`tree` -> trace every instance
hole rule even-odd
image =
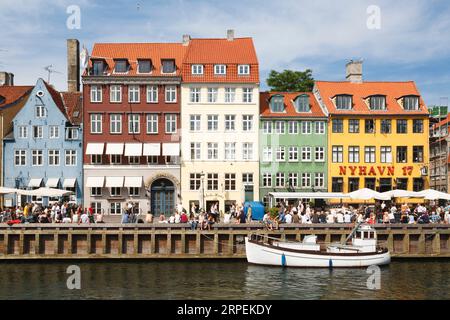
[[[312,76],[312,70],[306,69],[305,71],[301,71],[285,70],[282,72],[278,72],[274,70],[271,70],[268,78],[267,83],[271,91],[275,91],[292,92],[296,91],[305,92],[311,92],[313,88],[314,84],[314,80]]]

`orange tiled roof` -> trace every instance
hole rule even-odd
[[[67,114],[71,122],[71,123],[76,124],[76,125],[81,124],[82,120],[82,93],[80,92],[62,92],[61,94],[63,99],[66,111]]]
[[[403,82],[373,82],[353,83],[345,81],[339,82],[316,81],[315,84],[329,113],[335,115],[344,114],[377,115],[392,114],[405,115],[428,115],[428,111],[424,101],[420,97],[420,106],[418,111],[410,111],[404,110],[397,100],[408,95],[415,95],[420,96],[418,89],[413,81]],[[371,110],[363,100],[372,95],[386,95],[387,110]],[[340,94],[347,94],[353,96],[353,106],[352,110],[337,110],[332,100],[335,96]]]
[[[321,109],[314,95],[310,92],[260,92],[260,117],[272,117],[276,118],[291,117],[326,117],[326,116]],[[308,95],[311,109],[311,112],[297,112],[294,104],[294,100],[300,95],[304,95],[304,94]],[[272,112],[270,108],[270,98],[275,95],[282,95],[284,98],[285,112],[283,113]]]
[[[0,86],[0,109],[12,103],[13,103],[26,95],[33,89],[33,86]]]
[[[141,74],[137,73],[137,59],[151,59],[154,68],[150,76],[174,76],[174,74],[167,74],[161,73],[162,66],[161,59],[175,59],[175,63],[177,67],[176,75],[180,76],[182,62],[187,50],[187,46],[184,46],[180,43],[95,43],[91,55],[91,60],[88,66],[92,67],[92,59],[104,59],[108,65],[109,68],[108,73],[113,71],[115,64],[114,59],[128,59],[130,66],[129,72],[125,74],[115,74],[122,76],[149,76],[149,74]]]
[[[235,38],[231,41],[224,39],[190,39],[189,48],[183,63],[183,81],[194,83],[204,82],[239,83],[259,83],[259,68],[258,61],[252,38]],[[191,64],[202,64],[204,67],[204,75],[191,75]],[[226,75],[214,75],[214,64],[223,64],[227,65]],[[239,64],[246,64],[250,65],[250,75],[238,75],[237,70]]]

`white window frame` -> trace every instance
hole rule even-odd
[[[219,116],[216,114],[211,114],[207,115],[207,131],[212,132],[218,131],[218,120]],[[211,127],[210,125],[211,123]]]
[[[217,173],[208,173],[207,176],[207,184],[206,189],[209,191],[218,191],[219,189],[219,174]],[[211,184],[211,189],[210,187]]]
[[[272,134],[273,130],[273,125],[272,121],[262,121],[263,133],[264,134]]]
[[[192,114],[188,117],[190,117],[189,130],[191,132],[200,132],[201,130],[201,115],[199,114]]]
[[[111,85],[110,88],[110,102],[113,103],[121,103],[122,101],[122,86],[120,85]]]
[[[217,103],[218,99],[218,88],[210,87],[208,88],[207,89],[207,99],[208,103]]]
[[[65,151],[65,166],[76,166],[77,164],[77,150],[67,149]]]
[[[224,127],[226,132],[234,132],[236,129],[236,115],[232,115],[228,114],[226,115],[225,116],[225,125]]]
[[[141,190],[141,188],[139,187],[129,187],[128,190],[129,192],[129,196],[132,197],[136,197],[140,196]]]
[[[290,146],[288,150],[288,162],[298,162],[299,160],[299,151],[297,146]]]
[[[295,135],[299,133],[298,122],[299,121],[288,121],[288,134],[295,134]]]
[[[121,213],[121,203],[119,202],[111,202],[110,205],[110,214],[113,215],[120,215]]]
[[[224,147],[224,159],[227,160],[235,160],[236,158],[236,143],[234,142],[225,142]]]
[[[175,86],[166,86],[165,89],[165,102],[168,103],[176,103],[177,101],[177,87]]]
[[[32,127],[33,131],[33,139],[43,139],[43,127],[44,126],[36,125]],[[35,135],[35,127],[37,130],[37,135]]]
[[[317,162],[325,162],[325,147],[315,147],[314,154],[314,161]]]
[[[277,146],[275,153],[275,158],[276,162],[285,162],[286,160],[286,151],[284,146]]]
[[[140,114],[130,113],[132,114],[128,114],[128,133],[131,134],[140,134]]]
[[[18,127],[18,138],[21,139],[27,139],[28,137],[28,126],[21,125],[19,126]]]
[[[321,134],[321,135],[325,134],[325,122],[323,121],[317,121],[314,123],[315,129],[315,134]]]
[[[304,134],[311,134],[312,132],[312,125],[311,121],[301,121],[301,133]]]
[[[44,164],[43,154],[43,150],[41,149],[33,149],[32,152],[32,160],[31,165],[34,167],[39,166],[43,166]]]
[[[165,114],[165,133],[168,134],[175,134],[177,131],[177,115],[175,114]]]
[[[191,71],[192,75],[203,75],[204,71],[204,66],[200,64],[193,64],[191,67]]]
[[[274,128],[273,132],[276,134],[285,134],[285,122],[283,121],[275,121],[274,124]]]
[[[26,166],[27,164],[27,150],[21,149],[18,149],[14,150],[14,162],[15,166]]]
[[[93,103],[101,103],[102,101],[102,86],[100,85],[92,85],[90,88],[90,102]]]
[[[318,188],[324,188],[325,186],[325,174],[323,173],[315,173],[314,182],[314,186]]]
[[[191,142],[190,145],[190,152],[191,160],[201,160],[201,143],[199,142]]]
[[[157,85],[147,85],[146,90],[146,102],[149,103],[158,103],[158,97],[159,89]]]
[[[312,178],[311,173],[304,173],[306,172],[302,173],[301,182],[301,187],[304,188],[310,188],[311,186]]]
[[[218,144],[217,142],[208,142],[207,145],[207,159],[210,160],[217,160],[219,159]]]
[[[90,190],[90,195],[96,197],[102,196],[102,188],[100,187],[91,187]]]
[[[250,73],[250,65],[248,64],[241,64],[239,65],[238,66],[238,75],[249,75]]]
[[[49,139],[59,139],[60,135],[59,132],[60,134],[59,126],[54,125],[50,125],[52,126],[49,126]]]
[[[262,174],[262,186],[265,187],[272,187],[272,174],[267,172]]]
[[[299,173],[289,173],[288,176],[288,184],[293,187],[296,188],[298,188],[299,179],[298,174]]]
[[[128,88],[128,102],[131,103],[140,103],[140,86],[138,85],[129,85]]]
[[[249,132],[253,131],[253,119],[254,119],[253,115],[242,115],[242,130],[245,132]]]
[[[49,149],[48,152],[48,165],[51,166],[60,166],[60,150],[56,149]]]
[[[235,102],[236,92],[236,88],[226,87],[225,90],[225,103],[233,103]]]
[[[285,187],[286,183],[286,176],[284,172],[277,172],[275,178],[275,187],[280,188]]]
[[[102,132],[102,125],[103,115],[98,113],[94,113],[96,114],[90,114],[90,133],[93,134],[101,134]]]
[[[118,114],[112,113],[110,115],[110,133],[113,134],[122,134],[122,114]],[[115,130],[112,129],[114,128]],[[121,130],[116,130],[119,129]]]
[[[158,134],[158,127],[159,115],[154,113],[148,113],[150,114],[146,114],[146,133],[149,134]],[[154,130],[149,130],[152,129]]]
[[[242,159],[245,160],[253,160],[253,143],[249,142],[244,142],[242,145]]]
[[[197,87],[193,87],[191,88],[190,89],[190,100],[188,100],[192,103],[200,103],[201,101],[201,88]]]
[[[237,190],[236,179],[236,173],[225,173],[224,176],[224,190],[227,191],[235,191]],[[228,188],[227,186],[228,183]]]
[[[226,75],[226,65],[224,64],[217,64],[215,65],[214,66],[214,74],[217,75]]]
[[[45,106],[41,105],[36,105],[35,108],[35,112],[36,118],[45,118],[46,116],[46,110]]]
[[[307,146],[303,146],[302,148],[301,146],[301,162],[312,162],[312,147]]]
[[[263,149],[263,157],[262,161],[265,162],[272,162],[273,160],[273,151],[272,147],[268,146],[264,146]]]
[[[252,103],[253,101],[253,88],[251,88],[245,87],[247,88],[242,88],[243,95],[242,98],[242,102],[245,103]]]

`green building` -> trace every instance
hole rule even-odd
[[[312,93],[292,92],[287,93],[281,92],[261,92],[260,97],[260,166],[260,199],[267,205],[269,192],[327,192],[327,118]],[[298,198],[282,198],[287,201],[290,205]]]

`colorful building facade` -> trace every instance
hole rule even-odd
[[[84,145],[85,206],[92,206],[95,212],[102,212],[106,214],[120,214],[125,206],[133,206],[136,213],[144,214],[151,211],[154,215],[165,214],[172,214],[181,197],[180,166],[180,112],[181,96],[180,91],[182,60],[188,48],[181,43],[125,43],[105,44],[99,43],[94,45],[88,68],[83,77],[84,107],[85,111],[84,124],[85,128]]]
[[[294,92],[262,92],[260,96],[260,123],[259,127],[260,159],[260,200],[268,204],[267,193],[272,192],[312,192],[327,191],[327,174],[328,168],[327,145],[327,118],[312,93]]]
[[[419,191],[429,187],[429,145],[428,141],[429,131],[429,121],[427,108],[414,82],[367,82],[362,80],[362,64],[358,62],[350,62],[347,66],[347,81],[341,82],[316,81],[313,92],[322,108],[329,118],[328,131],[328,149],[329,159],[328,190],[334,192],[350,192],[364,187],[383,192],[393,189],[401,189]]]
[[[194,204],[199,208],[205,208],[209,210],[212,205],[218,203],[218,209],[226,213],[233,203],[240,203],[248,200],[253,201],[259,199],[258,125],[259,121],[259,66],[252,38],[235,38],[232,30],[228,30],[227,38],[219,39],[191,39],[185,36],[189,48],[183,63],[183,81],[181,85],[182,151],[181,179],[182,183],[182,203],[184,208],[190,208]]]
[[[430,129],[430,188],[447,193],[450,190],[449,185],[450,181],[448,176],[450,164],[449,140],[450,126],[450,118],[448,117],[432,125]]]
[[[4,139],[4,154],[9,156],[4,156],[4,187],[23,189],[35,189],[43,186],[71,191],[75,194],[67,199],[76,203],[81,203],[83,197],[82,156],[82,103],[80,94],[71,92],[60,93],[54,89],[43,80],[39,79],[29,95],[24,105],[12,120],[12,129]],[[45,205],[51,199],[45,198],[38,198],[28,199],[22,196],[15,200],[14,195],[5,195],[5,202],[19,205],[26,201],[31,201],[41,202]]]

